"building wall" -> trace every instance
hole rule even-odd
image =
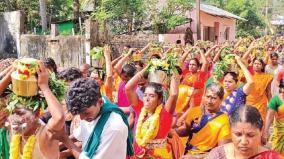
[[[203,41],[204,33],[204,27],[214,27],[215,36],[213,33],[212,38],[210,39],[214,40],[216,35],[218,38],[217,42],[221,43],[225,41],[226,41],[225,36],[225,32],[227,27],[229,27],[229,41],[233,41],[235,40],[236,32],[236,19],[222,17],[214,16],[211,15],[201,11],[200,13],[201,31],[201,38]],[[182,43],[184,43],[183,36],[185,32],[186,28],[190,27],[193,32],[193,36],[196,42],[197,36],[196,13],[195,8],[193,11],[186,13],[188,17],[194,20],[190,23],[189,23],[182,25],[176,27],[167,34],[160,35],[165,43],[173,43],[177,40],[182,40]]]
[[[184,41],[184,34],[159,34],[159,42],[167,44],[175,44],[177,40],[181,40],[182,44],[186,43]]]
[[[6,12],[0,15],[0,58],[12,57],[16,57],[20,50],[20,35],[24,30],[24,16],[23,12],[19,11],[15,11],[11,12]]]
[[[48,57],[52,57],[55,61],[56,64],[60,67],[78,67],[82,64],[85,63],[85,59],[86,55],[84,47],[85,43],[85,38],[82,36],[61,36],[53,37],[46,35],[30,35],[24,34],[26,35],[21,35],[21,53],[18,57],[30,57],[38,59],[42,59]]]
[[[113,37],[110,42],[114,50],[113,51],[115,57],[119,56],[122,53],[123,49],[124,46],[129,45],[133,48],[137,48],[141,49],[147,45],[149,43],[154,43],[158,42],[159,36],[155,34],[139,34],[137,35],[118,35]]]
[[[228,26],[230,28],[229,35],[229,41],[233,41],[235,40],[236,30],[236,20],[232,18],[227,18],[223,17],[213,16],[204,12],[201,11],[200,14],[201,32],[201,38],[203,38],[203,32],[204,26],[214,27],[215,26],[215,22],[219,23],[219,27],[214,29],[219,32],[214,34],[217,36],[218,36],[218,42],[222,42],[226,41],[225,38],[225,31]],[[194,29],[192,29],[195,34],[196,34],[196,26],[197,28],[196,19],[196,11],[195,9],[189,13],[189,18],[192,18],[193,20],[191,27]]]

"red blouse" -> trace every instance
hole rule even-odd
[[[167,112],[165,108],[163,108],[160,114],[159,129],[158,133],[155,139],[162,139],[166,138],[171,128],[172,123],[173,119],[173,115],[171,113]],[[141,110],[143,106],[144,105],[142,101],[139,100],[138,104],[134,107],[133,108],[137,116],[139,117],[139,116],[141,112]]]

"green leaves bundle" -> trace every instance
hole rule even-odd
[[[103,51],[103,47],[95,47],[91,49],[89,55],[90,53],[91,58],[95,60],[99,60],[103,58],[104,58]]]
[[[208,48],[213,46],[213,43],[211,41],[207,41],[199,40],[195,43],[198,43],[196,45],[200,48]]]
[[[213,70],[213,78],[217,80],[219,80],[223,78],[225,73],[228,71],[237,71],[235,70],[231,70],[236,68],[235,65],[236,67],[235,56],[233,54],[229,54],[227,55],[220,61],[215,64]]]
[[[225,47],[221,52],[221,58],[224,59],[226,55],[231,54],[231,52],[230,47]]]
[[[192,58],[193,58],[197,57],[198,53],[199,53],[197,48],[189,46],[188,46],[184,49],[189,52]]]
[[[178,56],[171,53],[169,53],[170,54],[166,55],[166,58],[164,59],[153,59],[150,61],[149,62],[148,72],[150,73],[154,73],[156,70],[160,70],[165,71],[168,76],[170,76],[175,72],[177,72],[177,68],[176,67],[178,64]]]

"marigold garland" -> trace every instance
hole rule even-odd
[[[20,147],[21,139],[21,135],[17,134],[12,137],[12,141],[10,147],[10,159],[20,159]],[[34,146],[36,141],[36,137],[35,135],[31,135],[28,139],[23,149],[23,152],[22,159],[31,159],[32,157]]]
[[[163,107],[162,108],[162,104],[156,108],[156,109],[154,114],[150,117],[144,121],[148,114],[148,110],[147,109],[143,107],[138,119],[137,127],[136,132],[136,141],[139,146],[144,147],[145,147],[148,142],[156,137],[157,134],[159,129],[159,124],[160,114]]]

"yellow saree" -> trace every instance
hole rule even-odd
[[[177,101],[176,106],[175,112],[178,114],[182,113],[183,109],[187,106],[190,99],[190,97],[192,94],[193,88],[186,85],[181,84],[180,86],[179,84],[179,92]]]
[[[273,77],[271,75],[263,73],[257,74],[259,73],[255,73],[253,76],[253,80],[255,83],[253,89],[246,99],[246,104],[256,107],[259,111],[262,117],[263,121],[265,120],[267,108],[268,98],[266,94],[266,90],[272,80]]]
[[[194,133],[193,134],[191,140],[188,141],[188,146],[189,144],[191,148],[187,150],[187,154],[190,155],[196,155],[206,153],[218,145],[218,142],[231,138],[230,133],[229,119],[227,115],[225,114],[221,114],[213,119],[208,121],[205,126],[201,128],[198,132]]]
[[[284,121],[279,120],[275,119],[274,121],[273,128],[273,132],[270,139],[272,144],[272,149],[282,154],[283,156],[284,152]]]

